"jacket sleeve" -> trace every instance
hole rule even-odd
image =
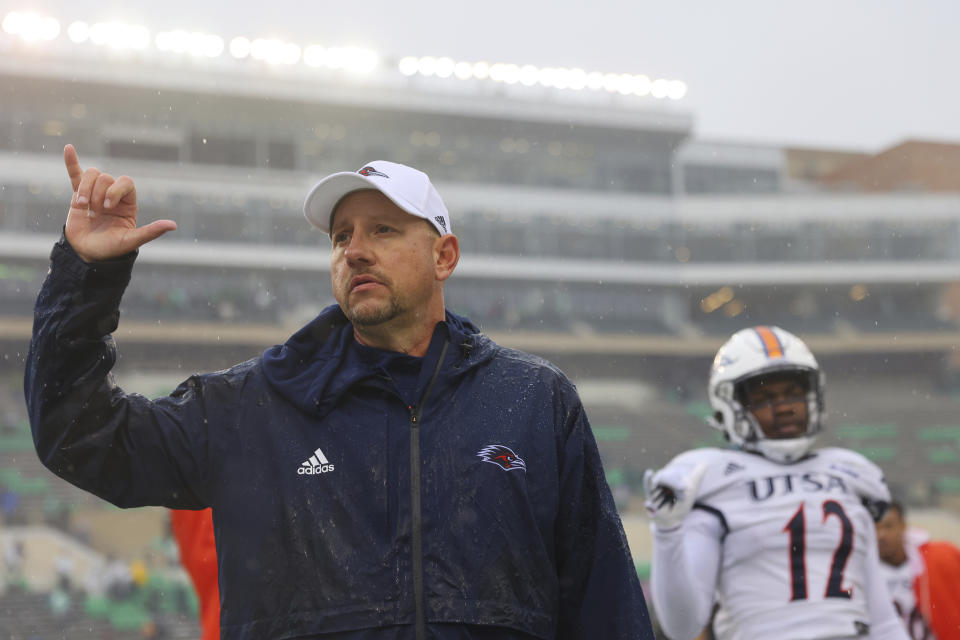
[[[567,438],[560,451],[560,511],[556,527],[559,583],[560,591],[558,639],[654,639],[646,604],[624,531],[605,477],[596,443],[581,404],[577,401],[565,420]]]
[[[51,253],[50,269],[36,301],[32,341],[25,366],[24,389],[34,442],[41,462],[58,476],[121,507],[152,505],[195,509],[207,506],[202,489],[207,483],[207,437],[199,385],[189,380],[168,398],[154,402],[135,394],[126,394],[114,384],[110,371],[116,360],[116,348],[111,333],[118,327],[120,298],[129,281],[136,253],[106,262],[85,263],[62,237]]]

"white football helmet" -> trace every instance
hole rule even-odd
[[[817,433],[821,430],[824,413],[823,396],[823,375],[816,360],[805,344],[794,335],[778,327],[759,326],[737,331],[717,352],[712,367],[708,390],[709,400],[716,414],[707,420],[712,426],[723,431],[734,446],[758,453],[776,462],[791,463],[803,458],[812,447]],[[743,406],[744,382],[774,372],[798,372],[808,377],[807,398],[808,420],[805,436],[781,439],[767,438],[752,413]]]

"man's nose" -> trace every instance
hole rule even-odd
[[[373,261],[373,257],[367,240],[361,233],[354,233],[351,237],[344,251],[344,256],[349,263],[369,263]]]

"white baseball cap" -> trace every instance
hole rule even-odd
[[[416,169],[397,163],[379,160],[368,163],[356,172],[340,172],[329,175],[314,186],[306,197],[303,208],[306,219],[314,226],[329,234],[332,214],[338,202],[349,193],[360,190],[375,189],[384,194],[399,207],[408,213],[426,220],[432,224],[442,236],[452,232],[449,214],[439,194],[426,174]]]

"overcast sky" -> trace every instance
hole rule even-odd
[[[279,37],[303,44],[367,46],[387,55],[445,55],[457,59],[584,68],[588,70],[638,73],[687,81],[690,91],[680,104],[694,115],[696,135],[705,139],[878,150],[910,137],[960,142],[960,1],[954,0],[644,0],[488,0],[476,2],[409,0],[311,1],[165,0],[158,2],[107,0],[0,0],[3,13],[12,9],[45,11],[65,21],[125,20],[140,23],[154,31],[172,28],[204,30],[224,36]]]

